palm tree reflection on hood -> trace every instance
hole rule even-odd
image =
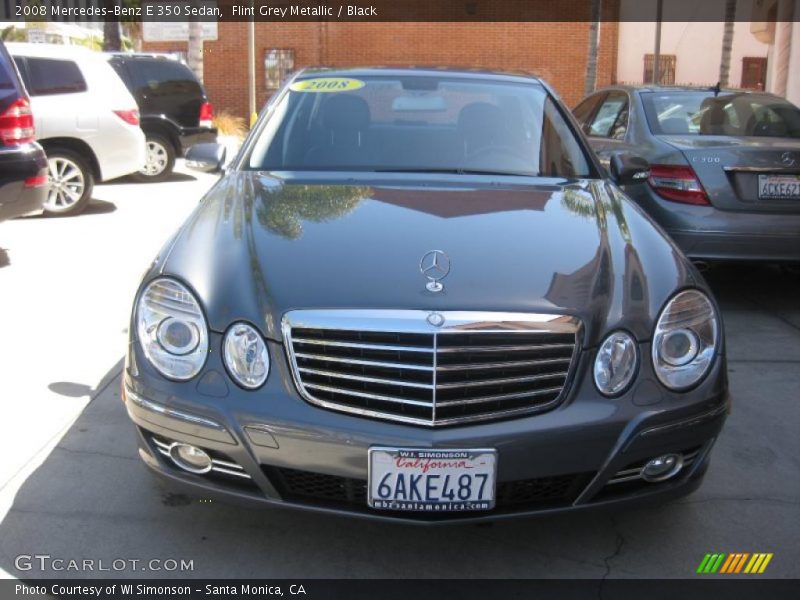
[[[303,221],[319,223],[339,218],[353,211],[360,202],[370,196],[370,187],[360,186],[328,185],[284,185],[271,189],[263,187],[255,208],[256,217],[260,225],[272,232],[292,240],[300,238],[303,232]]]
[[[562,206],[573,213],[591,219],[596,219],[601,232],[605,232],[608,226],[607,213],[613,214],[621,235],[626,244],[631,244],[632,241],[623,205],[622,196],[607,188],[598,186],[597,194],[594,195],[588,191],[574,187],[569,187],[563,190],[561,201]]]
[[[614,187],[597,185],[596,194],[580,188],[572,187],[564,189],[561,199],[562,206],[571,212],[588,219],[596,219],[600,235],[599,256],[597,272],[590,275],[583,270],[588,268],[593,271],[595,266],[589,263],[574,273],[567,275],[560,274],[555,277],[552,287],[559,286],[563,289],[581,288],[571,280],[578,280],[582,276],[593,278],[592,297],[598,297],[602,292],[611,293],[612,287],[610,279],[614,275],[610,270],[615,262],[610,259],[611,249],[607,234],[608,216],[612,215],[625,245],[622,251],[622,275],[624,291],[622,295],[623,312],[633,318],[645,319],[648,315],[649,301],[649,290],[646,274],[636,247],[633,243],[626,215],[625,196]]]

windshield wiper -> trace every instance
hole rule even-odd
[[[537,176],[535,174],[510,171],[484,170],[476,169],[452,168],[434,168],[423,167],[419,168],[386,168],[374,169],[373,172],[388,173],[421,173],[423,174],[434,173],[466,175],[508,176],[531,177]]]

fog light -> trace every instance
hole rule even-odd
[[[681,469],[683,465],[683,460],[682,455],[673,453],[660,456],[650,460],[645,464],[640,473],[643,480],[650,482],[657,482],[666,480],[676,475]]]
[[[209,472],[212,467],[212,460],[206,452],[192,445],[176,442],[169,447],[169,456],[176,465],[182,469],[195,474],[203,474]]]

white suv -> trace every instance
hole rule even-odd
[[[94,182],[112,179],[139,171],[145,163],[145,137],[139,125],[139,113],[135,100],[103,55],[81,47],[60,45],[9,43],[6,48],[14,58],[30,96],[38,142],[43,146],[48,156],[51,187],[44,209],[49,213],[76,214],[83,210],[90,200]]]

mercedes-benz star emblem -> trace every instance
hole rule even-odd
[[[444,324],[445,320],[444,316],[437,312],[432,312],[427,316],[427,320],[429,324],[435,327],[440,327]]]
[[[784,152],[781,156],[781,162],[785,165],[789,167],[794,166],[796,160],[791,152]]]
[[[450,258],[446,253],[440,250],[431,250],[422,257],[419,267],[421,272],[429,281],[426,285],[427,289],[432,292],[439,292],[443,290],[443,285],[439,282],[446,277],[450,270]]]

